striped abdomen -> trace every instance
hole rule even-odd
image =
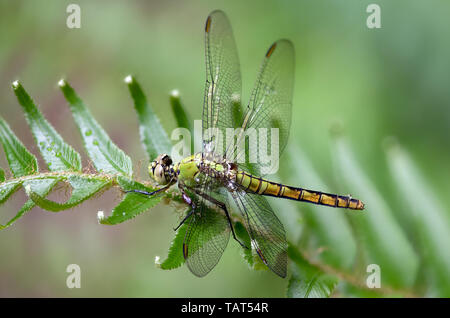
[[[292,187],[269,181],[252,175],[243,171],[238,171],[236,175],[236,182],[242,186],[247,191],[257,194],[283,198],[300,201],[310,202],[311,203],[333,207],[353,209],[354,210],[364,210],[364,204],[361,200],[354,199],[349,196],[343,196],[304,189],[300,188]]]

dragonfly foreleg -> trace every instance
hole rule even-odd
[[[236,235],[233,227],[231,218],[226,206],[223,202],[221,202],[210,196],[200,191],[195,189],[190,189],[193,191],[198,195],[202,197],[212,203],[216,205],[221,209],[223,210],[227,218],[234,239],[244,248],[249,249],[246,245],[239,240]]]
[[[160,192],[163,191],[167,190],[171,185],[172,184],[168,184],[168,185],[164,187],[159,189],[152,192],[150,192],[139,190],[134,189],[132,190],[125,191],[125,193],[136,193],[143,194],[149,196],[151,196]]]

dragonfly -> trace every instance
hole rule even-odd
[[[183,224],[187,225],[182,251],[187,266],[194,275],[202,277],[209,273],[219,261],[228,243],[230,236],[245,249],[254,249],[264,264],[277,275],[283,278],[287,275],[287,244],[286,235],[283,225],[275,214],[266,197],[282,198],[313,203],[331,207],[358,210],[364,209],[364,203],[348,195],[344,196],[285,185],[265,179],[259,172],[262,165],[257,163],[239,162],[243,152],[248,152],[259,145],[253,144],[243,148],[238,146],[250,128],[278,128],[278,147],[281,154],[287,143],[291,122],[295,61],[293,43],[285,39],[279,40],[272,44],[265,55],[247,107],[241,107],[241,77],[239,59],[230,23],[226,15],[221,11],[213,11],[206,20],[205,32],[206,80],[202,119],[203,140],[202,151],[188,156],[175,164],[167,153],[159,155],[148,167],[150,177],[162,187],[152,192],[136,190],[129,191],[151,196],[159,194],[177,183],[183,201],[191,207],[175,230],[179,229]],[[218,146],[213,131],[241,127],[240,133],[235,136],[236,143],[222,151]],[[246,246],[235,234],[231,212],[234,209],[239,211],[252,246]]]

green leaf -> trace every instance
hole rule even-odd
[[[174,116],[175,116],[177,122],[177,126],[179,127],[188,129],[192,134],[193,132],[193,126],[191,121],[189,120],[181,101],[178,90],[173,90],[170,96],[170,102]]]
[[[195,136],[194,135],[194,128],[191,121],[188,116],[181,102],[178,90],[171,91],[170,99],[170,103],[172,107],[172,111],[177,122],[177,127],[186,129],[190,132],[190,136]],[[191,140],[185,139],[184,141],[187,148],[190,144],[190,150],[192,154],[194,151],[194,141],[192,137],[189,139]]]
[[[31,200],[27,200],[26,202],[14,217],[5,224],[0,224],[0,230],[2,230],[10,226],[11,225],[29,211],[35,206],[34,202]]]
[[[61,176],[47,176],[41,177],[37,177],[29,180],[24,181],[23,186],[28,189],[29,188],[32,192],[41,197],[45,197],[56,184],[63,179]]]
[[[36,173],[38,171],[36,158],[31,154],[28,151],[11,130],[5,121],[0,116],[0,139],[3,145],[5,153],[9,163],[11,171],[15,178],[22,177]],[[24,181],[20,180],[11,180],[0,185],[0,203],[5,202],[18,188],[22,184],[25,186],[29,184],[33,184],[33,181],[28,180]],[[13,218],[6,223],[0,225],[0,230],[7,228],[26,213],[34,207],[34,203],[29,199]],[[46,196],[57,182],[58,181],[51,182],[39,181],[40,188],[35,191],[43,196]]]
[[[7,200],[20,186],[22,183],[22,181],[18,180],[14,180],[0,184],[0,204],[1,204]]]
[[[48,195],[52,189],[58,182],[58,178],[51,179],[46,179],[34,178],[36,179],[27,180],[22,183],[26,187],[31,186],[31,187],[35,193],[42,197],[44,197]],[[0,225],[0,231],[10,226],[33,208],[36,204],[30,199],[26,201],[26,202],[14,217],[5,224]]]
[[[1,167],[0,169],[0,183],[5,181],[5,173],[3,169]]]
[[[34,191],[33,187],[29,184],[26,188],[27,195],[32,199],[34,203],[43,209],[54,212],[57,212],[69,209],[88,199],[112,183],[110,180],[98,179],[91,176],[71,175],[66,179],[72,188],[71,197],[64,203],[55,202],[44,198]],[[58,181],[64,181],[59,176]]]
[[[262,261],[251,244],[251,240],[249,235],[245,227],[241,222],[238,221],[234,223],[234,230],[239,240],[243,243],[250,248],[246,249],[242,248],[241,251],[243,257],[250,269],[257,270],[268,270],[268,268]]]
[[[132,177],[132,163],[130,158],[111,141],[109,137],[93,117],[83,102],[68,83],[64,80],[60,80],[59,85],[65,97],[68,102],[75,121],[78,127],[84,142],[85,149],[92,160],[94,165],[99,172],[117,174],[121,174],[128,177]]]
[[[315,275],[307,276],[300,274],[293,274],[289,280],[287,293],[287,297],[292,298],[325,298],[329,297],[335,288],[337,284],[337,280],[333,277],[324,275],[319,272],[318,271]]]
[[[450,235],[450,226],[447,213],[444,208],[440,205],[435,193],[421,175],[408,154],[398,145],[391,145],[387,152],[389,168],[400,193],[399,199],[402,199],[407,209],[408,216],[413,220],[414,231],[412,234],[418,239],[421,252],[423,258],[423,262],[428,270],[427,274],[433,278],[433,282],[438,291],[438,297],[450,297],[450,255],[449,251]]]
[[[367,265],[374,263],[379,265],[382,272],[382,286],[385,284],[392,287],[407,287],[412,286],[416,279],[418,269],[419,261],[415,252],[402,229],[397,222],[392,213],[392,211],[382,196],[376,189],[357,162],[350,148],[343,137],[336,137],[334,141],[334,153],[337,164],[337,169],[340,173],[341,179],[354,196],[365,203],[366,208],[363,212],[357,214],[353,213],[349,215],[355,223],[356,229],[364,249],[367,253]]]
[[[234,223],[234,230],[238,239],[248,247],[251,247],[251,240],[249,235],[245,227],[241,222],[238,221]],[[243,256],[248,265],[252,268],[254,264],[254,258],[252,252],[252,248],[247,248],[249,249],[242,249]]]
[[[44,117],[18,80],[13,83],[13,88],[19,102],[24,110],[26,118],[39,149],[50,170],[55,171],[68,170],[81,171],[81,162],[80,155],[64,142],[62,138]]]
[[[244,117],[244,111],[241,104],[240,98],[236,98],[238,99],[231,97],[233,98],[232,103],[232,114],[234,123],[239,126]]]
[[[137,113],[140,126],[139,130],[140,130],[141,141],[150,159],[156,158],[159,154],[166,153],[169,155],[172,147],[171,142],[166,132],[163,128],[158,118],[148,103],[146,98],[138,82],[132,76],[128,76],[124,79],[127,84],[134,102],[134,106]]]
[[[110,225],[121,223],[132,218],[133,218],[149,209],[159,203],[164,195],[164,193],[148,196],[136,193],[127,193],[122,200],[113,210],[109,217],[99,219],[99,223]],[[135,181],[119,176],[117,180],[120,186],[124,191],[135,190],[140,190],[150,192],[155,190]]]
[[[320,259],[333,266],[343,269],[350,269],[354,263],[356,256],[356,243],[353,237],[352,231],[346,219],[345,213],[359,213],[361,212],[348,211],[303,203],[293,202],[297,207],[305,218],[311,231],[311,235],[314,236],[314,248],[324,250],[320,255]],[[334,192],[326,186],[318,175],[309,159],[305,155],[297,146],[291,146],[285,161],[286,165],[282,171],[285,182],[294,184],[300,180],[302,181],[301,187],[319,190],[323,192]]]
[[[35,157],[29,152],[12,131],[9,127],[7,123],[0,116],[0,139],[12,173],[15,178],[20,177],[38,172],[37,161]]]
[[[287,297],[294,298],[320,298],[329,297],[334,290],[338,281],[336,277],[325,274],[318,268],[308,263],[292,244],[289,244],[288,249],[288,254],[293,263],[292,269],[293,273],[289,281],[287,292]]]
[[[185,223],[178,229],[173,240],[172,241],[169,250],[167,258],[160,264],[160,268],[165,270],[169,270],[177,268],[181,266],[185,261],[183,254],[183,244],[187,228],[187,224]]]

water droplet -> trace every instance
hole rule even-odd
[[[88,130],[85,132],[85,136],[91,136],[92,134],[92,130]]]
[[[126,213],[124,212],[122,214],[124,217]]]
[[[99,144],[97,140],[94,140],[93,143],[94,145],[98,146]]]
[[[60,157],[61,156],[61,152],[57,152],[55,155],[56,157]]]
[[[52,150],[53,152],[53,148],[49,147],[48,146],[47,151],[51,152]]]

